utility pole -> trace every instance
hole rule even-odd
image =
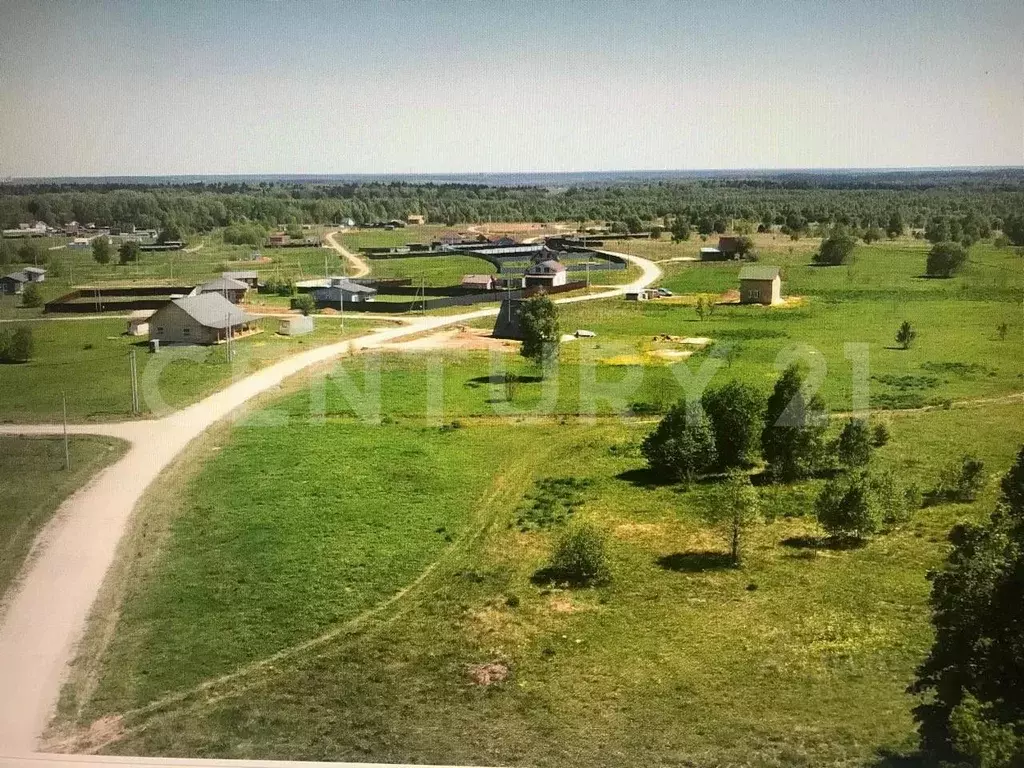
[[[339,305],[341,333],[344,334],[344,290],[342,286],[339,286]]]
[[[62,388],[63,429],[63,433],[65,460],[65,468],[68,472],[71,469],[68,432],[67,415],[66,394]]]
[[[137,363],[136,350],[130,349],[129,362],[131,381],[132,403],[132,412],[136,415],[141,412],[138,382]]]

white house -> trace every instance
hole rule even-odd
[[[565,285],[567,278],[567,271],[565,265],[552,259],[548,259],[531,265],[525,272],[523,286],[528,287],[549,287]]]

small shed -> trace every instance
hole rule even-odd
[[[495,286],[495,276],[483,274],[472,274],[470,275],[464,275],[461,281],[461,287],[466,288],[475,289],[485,291],[493,290]]]
[[[703,261],[715,261],[724,260],[726,257],[724,253],[718,248],[710,247],[702,247],[700,250],[700,259]]]
[[[296,316],[291,316],[281,319],[278,330],[278,333],[285,336],[297,336],[311,333],[314,329],[314,320],[312,316],[298,315]]]
[[[249,289],[249,285],[242,281],[226,277],[222,277],[213,280],[198,287],[197,294],[207,294],[214,293],[219,294],[232,303],[237,304],[244,298],[245,294]]]
[[[126,334],[130,336],[146,336],[149,332],[149,321],[156,310],[136,310],[129,314],[127,322]]]
[[[780,267],[764,265],[748,265],[743,267],[739,274],[740,288],[740,304],[758,303],[765,305],[769,305],[782,302]]]
[[[416,214],[409,214],[406,219],[407,223],[411,225],[422,225],[426,223],[426,218],[424,215]]]
[[[524,279],[524,287],[547,287],[565,285],[567,278],[567,271],[565,265],[558,261],[550,259],[532,264],[525,272]]]

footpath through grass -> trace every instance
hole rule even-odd
[[[910,523],[855,550],[818,549],[810,506],[821,481],[761,488],[767,522],[752,533],[743,569],[724,568],[726,541],[702,522],[702,510],[714,501],[715,485],[648,485],[636,444],[649,427],[615,421],[592,425],[468,426],[454,430],[395,425],[374,429],[339,423],[320,430],[298,425],[272,432],[239,430],[189,490],[167,546],[150,571],[136,573],[98,689],[77,725],[121,712],[289,643],[309,637],[383,598],[447,546],[434,530],[466,531],[466,499],[479,497],[495,471],[532,452],[536,458],[500,480],[514,487],[477,545],[454,549],[417,589],[368,622],[308,651],[155,711],[126,717],[120,739],[104,748],[113,753],[521,765],[873,765],[883,750],[908,750],[913,746],[912,699],[904,690],[929,644],[926,571],[940,561],[951,524],[987,513],[995,498],[995,476],[1005,470],[1024,435],[1024,410],[1020,404],[908,414],[892,420],[893,441],[878,453],[878,463],[927,488],[945,462],[970,449],[985,460],[989,481],[978,503],[921,509]],[[576,477],[582,500],[572,517],[592,521],[610,536],[614,581],[607,588],[570,591],[535,585],[530,578],[544,564],[560,527],[523,530],[516,522],[537,480]],[[264,485],[275,488],[272,501],[254,495]]]
[[[37,535],[63,501],[101,469],[119,458],[127,447],[120,440],[90,436],[75,436],[70,439],[71,472],[65,469],[64,445],[62,438],[0,436],[0,550],[0,603],[26,558]]]

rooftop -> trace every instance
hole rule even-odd
[[[772,280],[780,275],[780,268],[777,266],[761,265],[747,265],[742,268],[739,274],[739,280]]]
[[[221,277],[210,281],[198,287],[201,293],[211,292],[248,290],[249,286],[245,283],[230,277]]]
[[[218,293],[214,292],[174,299],[170,302],[179,307],[200,324],[209,328],[221,329],[235,326],[255,320],[256,317],[245,312]]]

